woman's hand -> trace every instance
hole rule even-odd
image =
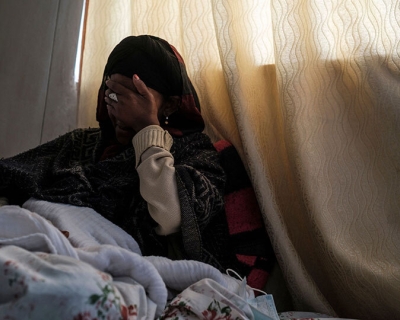
[[[135,74],[131,79],[119,74],[113,74],[110,80],[105,81],[108,88],[105,93],[105,98],[110,116],[114,117],[117,123],[130,128],[137,132],[149,125],[159,125],[158,113],[163,101],[163,96],[155,90],[148,88],[144,82]],[[116,93],[118,101],[115,101],[109,98],[109,93]]]

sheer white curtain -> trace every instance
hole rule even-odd
[[[183,56],[202,103],[202,110],[210,137],[228,139],[236,146],[247,166],[264,216],[264,220],[288,286],[298,309],[313,310],[348,317],[367,319],[381,319],[396,318],[400,313],[400,113],[400,2],[396,0],[234,0],[183,0],[179,1],[121,0],[117,1],[93,0],[89,4],[82,74],[79,119],[79,126],[96,126],[95,115],[97,93],[108,54],[121,39],[128,35],[151,34],[164,38],[176,46]]]

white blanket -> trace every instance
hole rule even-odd
[[[161,257],[143,257],[135,240],[121,229],[91,209],[30,199],[21,208],[17,206],[4,206],[0,208],[0,309],[0,315],[12,318],[26,318],[28,312],[31,319],[56,318],[67,319],[109,316],[115,311],[116,318],[122,317],[126,319],[153,319],[161,314],[167,304],[168,288],[180,291],[202,279],[209,278],[235,293],[239,285],[238,281],[221,273],[210,265],[195,261],[174,261]],[[68,231],[68,238],[60,231]]]

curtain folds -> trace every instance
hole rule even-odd
[[[367,319],[395,319],[400,313],[400,141],[400,2],[396,0],[258,0],[183,0],[179,1],[121,0],[117,1],[97,0],[89,3],[82,74],[78,124],[82,127],[97,126],[95,115],[97,93],[108,54],[121,39],[128,35],[151,34],[164,38],[177,47],[185,59],[189,74],[199,94],[207,133],[215,140],[223,138],[231,141],[238,150],[249,171],[272,243],[297,309],[309,310],[347,317]]]

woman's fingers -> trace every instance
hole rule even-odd
[[[159,126],[158,113],[159,105],[158,105],[153,93],[139,77],[135,75],[131,78],[126,77],[118,74],[114,74],[112,79],[106,82],[108,89],[106,90],[104,99],[110,114],[111,114],[119,121],[130,127],[137,132],[146,126],[154,124]],[[112,96],[114,93],[116,96]]]
[[[110,99],[115,102],[117,103],[119,100],[118,94],[114,92],[109,89],[108,88],[105,92],[105,98]]]
[[[151,94],[146,85],[139,77],[137,74],[134,74],[132,78],[133,85],[134,85],[140,95],[148,99]]]
[[[113,101],[110,99],[106,97],[105,96],[105,101],[107,105],[107,109],[109,107],[114,108],[113,102],[114,103],[116,102],[114,101]]]
[[[106,81],[106,86],[113,92],[121,95],[125,95],[130,94],[128,93],[132,91],[131,90],[120,83],[119,83],[117,79],[115,79],[116,81],[110,79]]]

